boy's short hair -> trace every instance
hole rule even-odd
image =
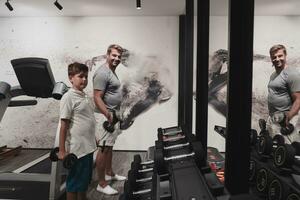
[[[68,66],[68,76],[73,76],[82,72],[88,72],[88,67],[84,64],[76,62],[73,63]]]
[[[121,55],[123,52],[123,48],[119,45],[115,44],[111,44],[111,46],[110,44],[107,50],[107,55],[109,55],[111,53],[112,49],[116,49]]]
[[[285,46],[281,44],[277,44],[277,45],[272,46],[269,51],[271,57],[275,52],[277,52],[279,50],[283,50],[285,55],[287,55],[286,48]]]

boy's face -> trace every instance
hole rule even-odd
[[[73,87],[74,88],[80,91],[81,91],[87,86],[88,82],[88,72],[80,72],[80,73],[70,76],[69,77],[70,82],[72,83]]]

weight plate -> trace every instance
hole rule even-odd
[[[275,166],[280,167],[282,167],[284,165],[286,158],[286,152],[284,146],[279,146],[275,149],[274,156],[274,162]]]
[[[290,194],[287,198],[287,200],[300,200],[300,196],[297,194],[294,193]]]
[[[269,186],[268,195],[268,199],[271,200],[281,200],[282,196],[282,186],[281,182],[277,179],[273,179],[275,180],[272,180]]]
[[[268,175],[266,169],[262,168],[258,170],[256,178],[256,187],[259,192],[264,192],[266,190],[268,182]]]
[[[277,147],[274,153],[274,162],[275,166],[279,167],[283,167],[285,166],[289,167],[293,164],[295,155],[296,153],[294,147],[290,145],[282,145],[278,147]]]
[[[271,137],[267,135],[263,135],[262,137],[261,135],[258,141],[258,153],[261,155],[270,155],[272,151],[273,145],[273,141]]]
[[[71,153],[72,154],[68,154],[64,159],[63,162],[63,166],[67,169],[71,169],[73,166],[77,161],[77,157],[76,155]]]
[[[55,161],[54,162],[59,160],[58,157],[58,155],[57,155],[59,151],[59,147],[55,147],[57,148],[52,149],[50,153],[50,156],[49,157],[51,161]]]

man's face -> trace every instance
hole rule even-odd
[[[112,49],[109,55],[107,55],[107,61],[110,67],[114,67],[115,68],[118,66],[121,61],[121,53],[117,50],[116,49]]]
[[[285,54],[283,49],[281,49],[277,51],[272,54],[271,55],[271,60],[276,70],[280,70],[284,69],[284,68],[286,64],[286,54]]]

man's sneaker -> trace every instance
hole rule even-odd
[[[98,184],[97,188],[95,189],[98,191],[107,195],[114,195],[118,194],[118,191],[114,189],[109,185],[105,186],[104,188],[102,187]]]
[[[126,180],[126,177],[125,176],[121,176],[121,175],[116,174],[113,176],[105,175],[105,180],[108,181],[121,181]]]

